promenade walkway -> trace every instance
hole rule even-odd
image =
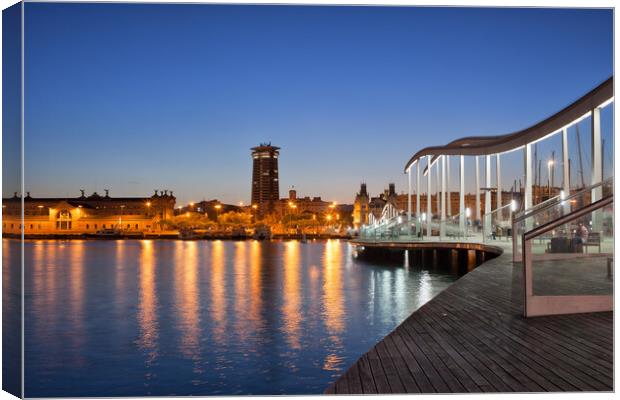
[[[486,262],[467,274],[415,312],[391,333],[356,361],[326,392],[334,394],[425,393],[509,392],[586,391],[613,391],[613,312],[565,315],[530,318],[523,318],[523,284],[521,263],[512,263],[510,251],[506,246],[507,251],[498,257]],[[591,275],[594,280],[606,279],[606,272],[602,269]],[[565,285],[575,281],[565,280]]]

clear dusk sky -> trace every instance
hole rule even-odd
[[[361,7],[241,6],[228,5],[60,4],[26,3],[25,32],[25,76],[26,188],[35,196],[77,196],[81,187],[89,193],[109,188],[113,196],[146,196],[154,189],[173,189],[180,203],[214,198],[233,203],[249,201],[251,172],[250,147],[269,141],[282,148],[280,160],[280,193],[282,197],[293,184],[299,193],[351,204],[360,182],[365,181],[373,195],[394,181],[398,191],[406,189],[406,177],[401,170],[411,154],[425,146],[442,144],[462,136],[506,133],[532,125],[586,93],[613,74],[612,10]]]

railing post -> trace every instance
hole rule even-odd
[[[528,317],[528,304],[530,300],[533,295],[533,286],[532,267],[531,244],[530,240],[525,240],[525,236],[522,236],[522,260],[523,274],[524,290],[523,309],[524,317]]]

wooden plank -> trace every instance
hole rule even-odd
[[[605,390],[611,384],[611,380],[607,380],[595,369],[588,368],[588,364],[574,360],[578,355],[573,353],[569,356],[557,350],[557,348],[549,349],[550,342],[538,336],[536,329],[531,329],[525,320],[519,319],[511,321],[497,322],[486,317],[483,307],[474,311],[471,316],[475,319],[479,319],[485,323],[489,328],[495,330],[510,339],[524,345],[524,351],[528,354],[532,355],[532,360],[538,363],[544,367],[548,366],[548,362],[557,359],[558,365],[553,369],[560,375],[571,385],[577,384],[581,390]],[[537,348],[535,353],[529,348]],[[520,334],[518,335],[514,334],[517,330]],[[510,330],[506,329],[506,326],[510,326]],[[585,370],[590,374],[583,373]],[[474,302],[472,307],[476,307]]]
[[[433,350],[430,345],[426,342],[425,338],[419,335],[405,321],[397,330],[399,334],[403,339],[408,338],[405,342],[412,349],[416,347],[420,353],[417,357],[418,360],[422,360],[422,355],[426,358],[432,367],[424,370],[433,386],[440,393],[461,393],[465,392],[465,388],[452,373],[445,364]],[[437,372],[436,374],[431,373],[433,370]],[[419,346],[414,345],[419,341]],[[413,337],[417,338],[414,341]]]
[[[384,371],[386,380],[390,388],[389,393],[405,393],[405,388],[400,378],[398,371],[392,358],[385,347],[385,340],[381,340],[375,347],[375,348]]]
[[[391,387],[388,381],[388,377],[384,371],[379,355],[375,346],[366,354],[368,362],[376,387],[378,393],[391,393]]]
[[[407,352],[409,351],[404,347],[396,346],[393,335],[388,335],[382,342],[385,346],[390,358],[393,360],[401,381],[402,382],[406,393],[418,393],[422,392],[415,379],[414,374],[410,369],[417,367],[417,363]]]
[[[365,394],[377,394],[378,392],[377,388],[374,381],[370,367],[367,355],[363,355],[356,364],[357,364],[360,378],[360,381],[362,385],[362,392]]]
[[[509,255],[503,255],[482,265],[463,277],[423,306],[355,363],[327,392],[332,393],[389,393],[399,392],[456,393],[491,391],[511,391],[528,392],[577,390],[600,391],[613,391],[613,313],[581,314],[543,317],[527,319],[522,318],[521,268],[510,261]]]

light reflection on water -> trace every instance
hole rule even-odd
[[[416,309],[456,279],[453,273],[401,265],[377,265],[357,260],[348,242],[336,240],[310,242],[200,241],[131,241],[33,241],[25,244],[26,276],[26,395],[34,397],[53,396],[170,395],[320,393],[352,363]],[[17,241],[3,240],[5,261],[8,248],[20,245]],[[10,270],[4,268],[5,279]]]

